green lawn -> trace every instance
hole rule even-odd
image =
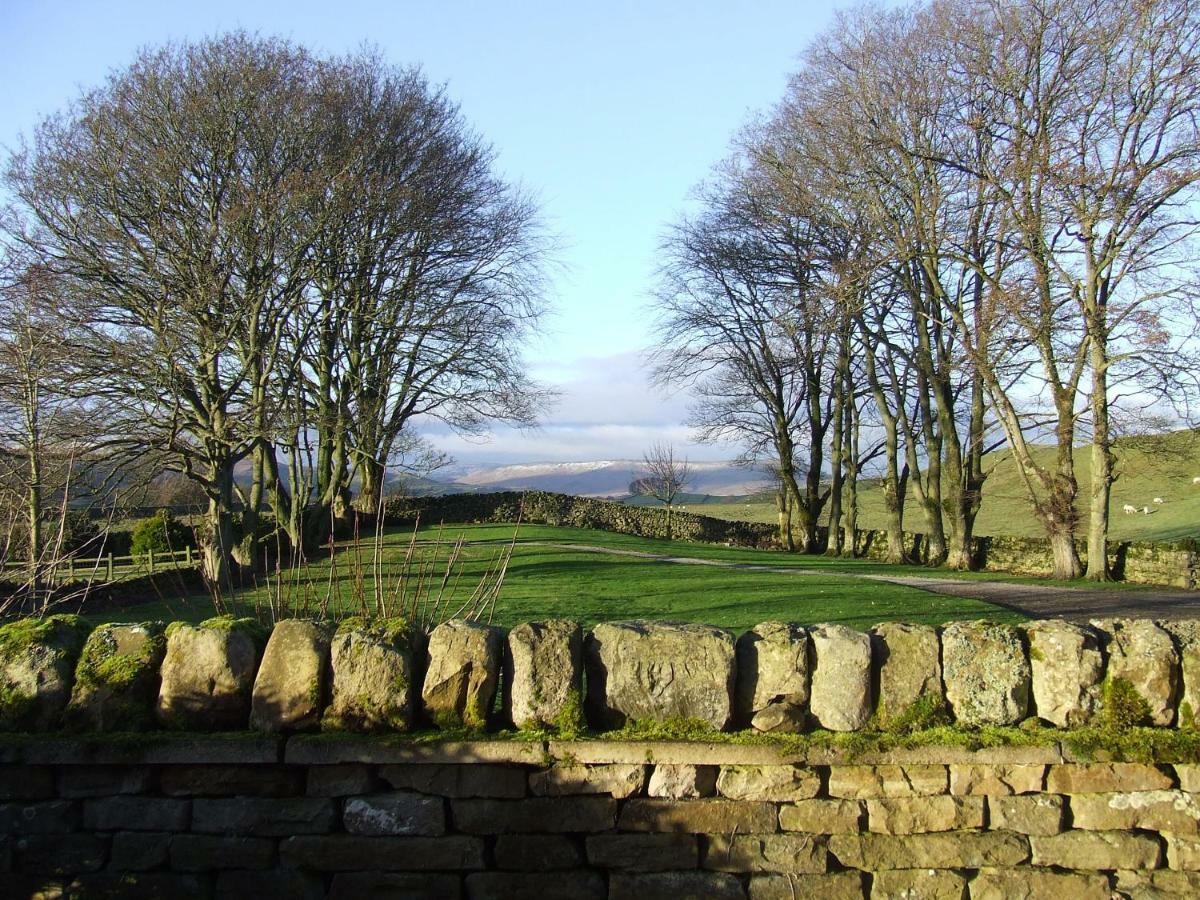
[[[503,626],[545,617],[569,617],[585,623],[632,618],[671,619],[702,622],[741,631],[770,618],[808,623],[838,622],[862,629],[882,621],[902,620],[935,624],[959,619],[986,618],[1002,621],[1020,621],[1020,615],[988,603],[933,594],[906,587],[853,578],[840,569],[883,570],[878,564],[836,561],[781,553],[652,540],[589,530],[543,526],[522,526],[500,598],[495,606],[494,621]],[[261,586],[239,592],[233,611],[269,616],[270,597],[284,595],[294,612],[314,613],[330,587],[330,562],[322,559],[286,576],[284,589]],[[471,591],[500,548],[512,539],[513,526],[447,526],[443,535],[449,541],[463,533],[471,543],[464,549],[453,607]],[[214,614],[213,602],[205,596],[171,600],[164,599],[94,616],[97,620],[174,619],[198,620]],[[532,542],[574,543],[802,570],[792,574],[685,565],[538,545]],[[373,605],[374,593],[369,571],[364,571],[363,592],[356,590],[352,550],[345,548],[338,555],[329,614],[336,616],[358,612],[360,595]],[[395,585],[410,534],[393,529],[385,536],[384,581],[392,610],[396,608]],[[432,582],[440,581],[448,552],[443,544],[438,565],[430,567]],[[433,529],[423,529],[423,538],[434,538]],[[428,545],[421,553],[428,560]]]

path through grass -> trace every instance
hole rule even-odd
[[[522,525],[493,621],[503,626],[546,617],[573,618],[585,624],[631,618],[671,619],[707,623],[741,631],[770,618],[808,623],[837,622],[861,629],[879,622],[901,620],[934,624],[960,619],[985,618],[1008,622],[1021,620],[1020,614],[981,601],[933,594],[914,588],[859,579],[838,570],[839,561],[772,552],[653,540],[582,529]],[[443,537],[450,541],[463,533],[471,543],[464,548],[457,596],[464,598],[490,564],[498,548],[512,539],[513,525],[446,526]],[[198,620],[214,614],[208,597],[160,600],[95,617],[112,620],[161,619]],[[571,543],[796,570],[796,574],[673,564],[650,559],[602,554],[560,546]],[[337,558],[330,613],[337,616],[360,612],[349,549],[343,548]],[[305,595],[315,601],[326,594],[330,581],[330,561],[322,558],[289,579],[288,594],[298,603]],[[386,592],[392,597],[409,536],[404,529],[392,529],[385,536],[384,564]],[[267,609],[269,588],[260,586],[240,593],[233,611],[253,614]],[[366,600],[373,605],[373,587],[368,571],[364,583]],[[424,528],[422,538],[433,539],[436,530]]]

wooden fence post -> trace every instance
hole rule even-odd
[[[107,579],[110,583],[114,580],[114,563],[113,554],[110,552],[107,556]]]

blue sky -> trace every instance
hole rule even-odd
[[[648,341],[648,291],[653,283],[656,244],[666,225],[686,207],[689,191],[726,152],[737,128],[780,97],[804,47],[831,19],[834,2],[612,2],[597,4],[538,2],[225,2],[0,0],[0,85],[0,143],[9,148],[41,118],[130,61],[139,47],[240,28],[286,37],[319,52],[339,52],[370,42],[397,64],[419,64],[432,81],[445,84],[467,119],[497,149],[501,172],[539,197],[547,224],[561,237],[563,271],[552,284],[549,332],[527,354],[532,373],[562,389],[564,399],[535,434],[499,429],[488,443],[466,443],[434,427],[431,438],[464,462],[638,457],[651,440],[667,438],[686,444],[686,397],[659,397],[646,385],[638,360]],[[686,447],[693,459],[732,456],[728,448]]]

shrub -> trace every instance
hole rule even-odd
[[[157,554],[180,550],[192,544],[192,536],[189,528],[174,517],[169,510],[162,509],[154,516],[140,520],[132,530],[131,553],[134,557],[147,556],[151,551]]]

